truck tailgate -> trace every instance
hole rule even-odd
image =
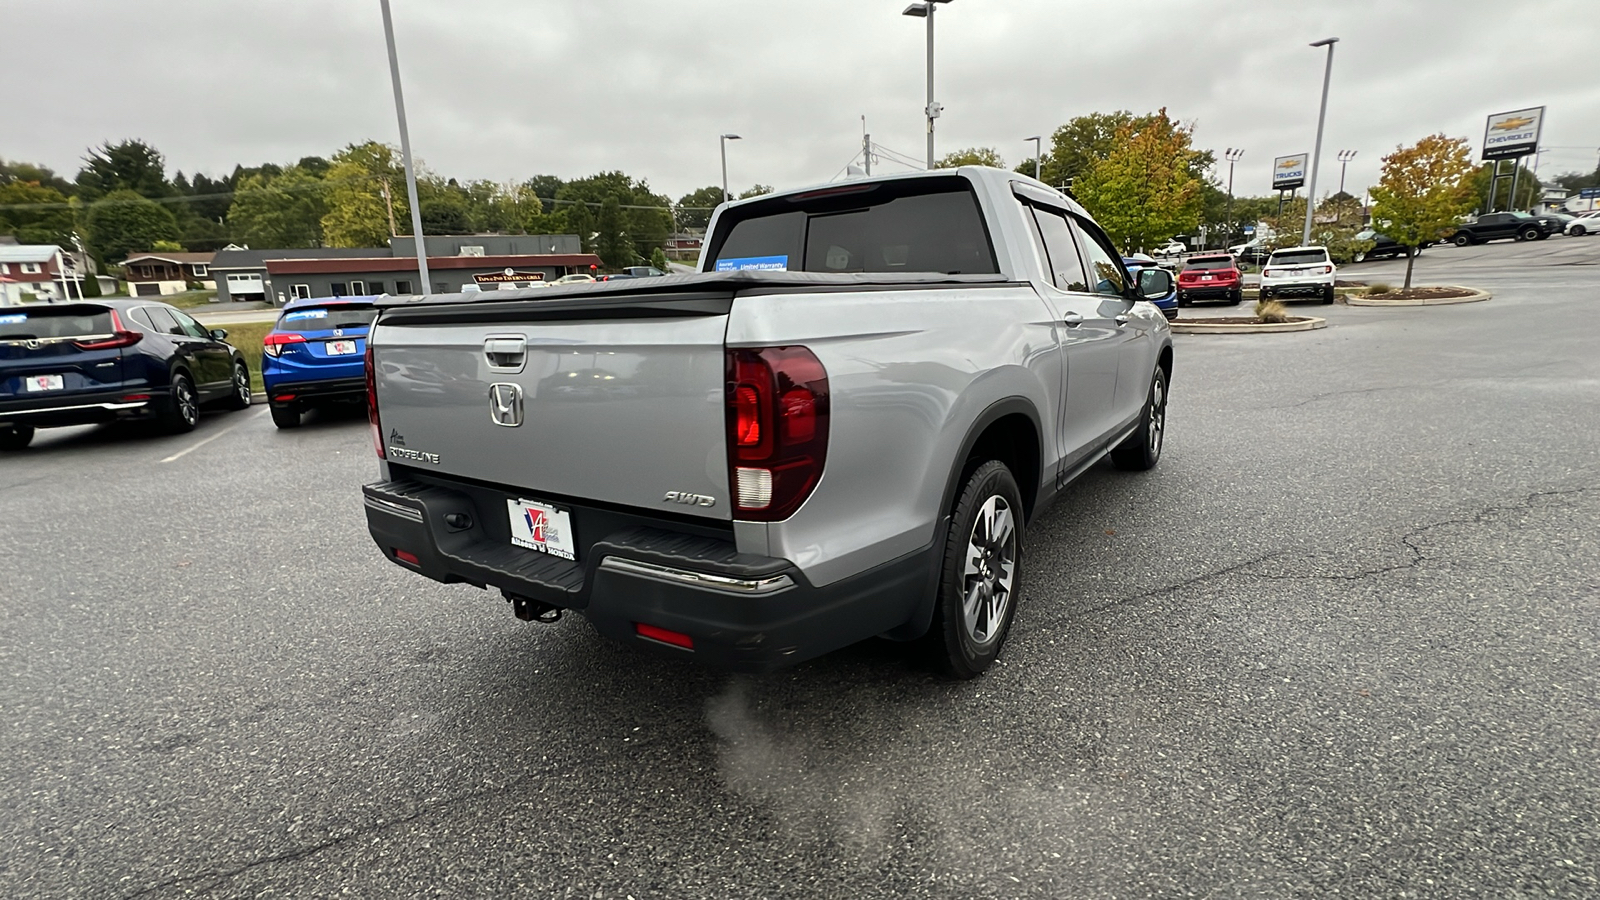
[[[372,342],[382,440],[391,463],[502,485],[522,492],[532,501],[582,500],[723,520],[730,519],[724,389],[728,298],[655,299],[634,305],[614,294],[590,300],[465,303],[392,310],[379,319]]]

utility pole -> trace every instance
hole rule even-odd
[[[1320,151],[1322,142],[1333,58],[1334,45],[1340,40],[1336,36],[1311,43],[1311,47],[1326,47],[1328,52],[1313,155],[1310,181],[1308,187],[1307,207],[1302,238],[1302,246],[1310,244],[1313,216],[1316,200],[1315,194],[1320,161]]]
[[[942,108],[935,100],[935,81],[934,77],[935,45],[934,14],[938,4],[951,2],[951,0],[924,0],[924,2],[913,3],[903,11],[903,15],[926,19],[927,105],[925,109],[927,136],[927,168],[931,170],[935,167],[935,120],[941,116]]]
[[[1229,164],[1228,189],[1228,195],[1226,215],[1227,233],[1226,239],[1229,243],[1233,240],[1234,230],[1232,215],[1234,168],[1236,162],[1241,159],[1245,151],[1239,148],[1226,148],[1225,157]]]
[[[731,198],[728,186],[726,143],[730,140],[742,140],[741,135],[728,133],[720,135],[723,201],[725,203],[729,202]]]
[[[1042,136],[1033,136],[1024,140],[1035,142],[1035,180],[1042,180]]]
[[[384,198],[387,211],[389,234],[393,237],[397,235],[397,231],[391,195],[387,178],[380,181],[380,188]]]
[[[422,297],[431,294],[431,286],[413,163],[394,38],[389,0],[380,0],[398,122],[414,239]]]
[[[1352,150],[1341,150],[1337,157],[1341,164],[1341,172],[1339,193],[1344,193],[1346,172],[1348,163],[1358,155],[1358,151]]]

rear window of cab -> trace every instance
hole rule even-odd
[[[1230,269],[1235,267],[1235,260],[1230,256],[1195,257],[1185,261],[1183,270],[1207,270]]]
[[[42,306],[23,312],[11,309],[0,309],[0,341],[46,340],[111,334],[115,331],[110,310],[103,307],[87,307],[80,305]]]
[[[324,307],[301,307],[285,312],[280,318],[276,326],[276,331],[300,333],[368,328],[377,317],[378,309],[368,305],[330,304]]]

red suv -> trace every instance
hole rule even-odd
[[[1184,266],[1178,277],[1178,307],[1189,307],[1194,300],[1223,300],[1230,305],[1240,304],[1242,297],[1242,276],[1233,256],[1228,253],[1192,256],[1184,261]]]

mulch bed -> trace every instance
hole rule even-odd
[[[1287,316],[1284,323],[1264,323],[1254,316],[1232,316],[1230,317],[1178,318],[1171,321],[1177,324],[1251,325],[1264,324],[1289,324],[1308,321],[1314,317],[1298,316]]]
[[[1362,296],[1366,299],[1379,300],[1445,299],[1456,298],[1472,296],[1474,292],[1452,287],[1415,287],[1408,291],[1396,290],[1381,294],[1375,294],[1369,293]]]

